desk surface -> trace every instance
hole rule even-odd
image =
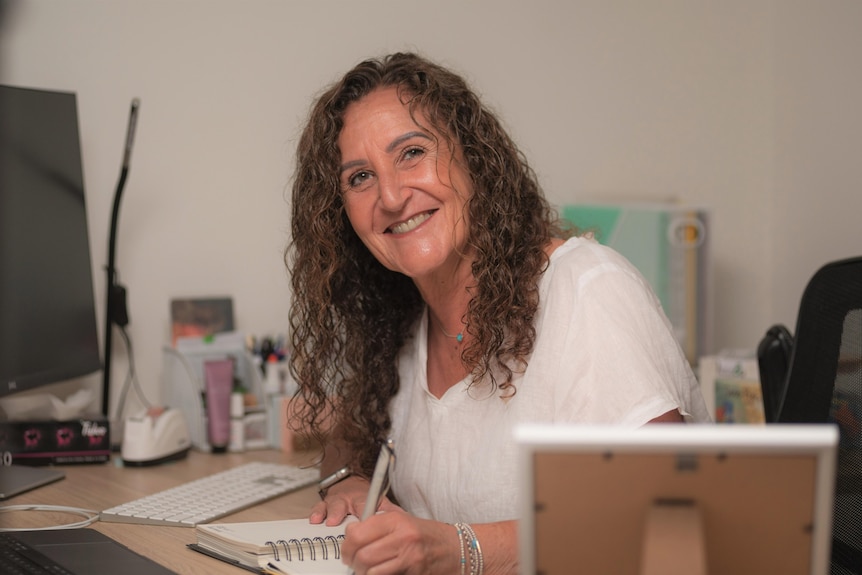
[[[158,466],[141,468],[123,467],[118,459],[105,464],[61,466],[67,477],[60,481],[17,496],[5,501],[3,505],[59,505],[100,511],[149,494],[252,461],[261,461],[302,465],[313,462],[313,455],[306,453],[285,454],[274,450],[254,451],[213,455],[200,453],[193,450],[186,459]],[[193,528],[127,524],[96,521],[91,527],[108,535],[121,543],[179,573],[191,575],[217,574],[240,575],[243,570],[187,549],[186,544],[196,541]],[[221,518],[217,522],[263,521],[307,516],[312,505],[319,499],[314,485]],[[79,521],[79,516],[62,513],[26,511],[2,514],[3,525],[11,527],[34,528]]]

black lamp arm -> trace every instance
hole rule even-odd
[[[103,370],[102,413],[106,416],[110,416],[110,378],[113,324],[124,326],[128,323],[128,316],[126,304],[125,288],[117,284],[115,262],[117,229],[121,199],[128,173],[140,101],[136,98],[132,100],[122,166],[114,197],[110,225],[108,249],[108,261],[106,267],[107,278]]]

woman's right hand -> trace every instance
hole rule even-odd
[[[309,518],[310,523],[317,524],[325,522],[326,525],[339,525],[347,515],[362,516],[368,493],[369,481],[358,476],[353,476],[343,480],[328,489],[325,499],[315,504],[312,508]],[[389,511],[401,509],[387,498],[383,498],[376,511]]]

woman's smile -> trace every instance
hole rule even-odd
[[[436,212],[436,208],[419,214],[410,218],[405,221],[394,224],[388,228],[385,233],[398,234],[403,234],[411,231],[415,229],[430,218]]]

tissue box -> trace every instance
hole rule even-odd
[[[109,422],[102,414],[93,416],[61,421],[10,421],[0,422],[0,456],[5,462],[30,465],[101,463],[109,461],[111,456],[110,427]]]

